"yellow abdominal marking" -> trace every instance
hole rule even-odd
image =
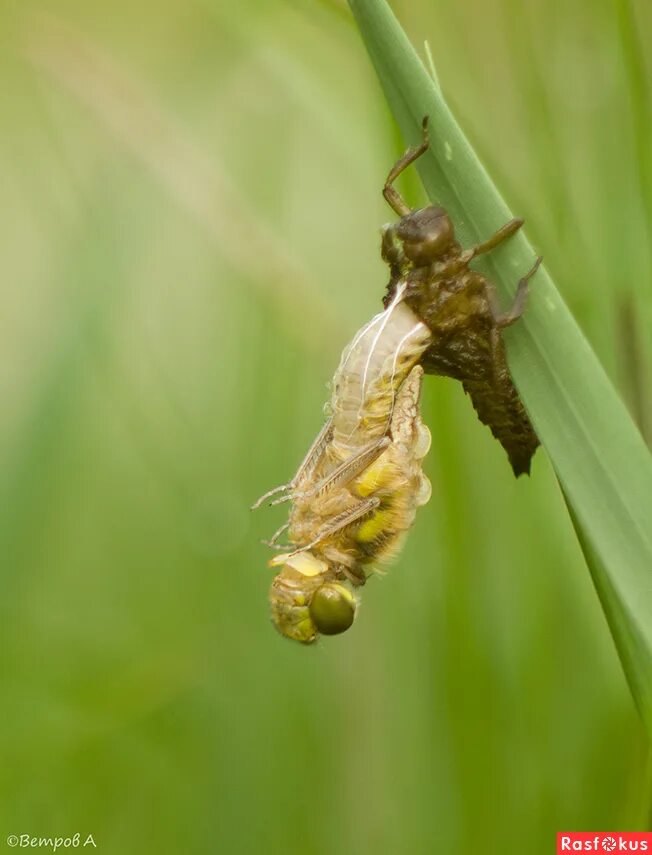
[[[356,539],[361,542],[372,542],[381,534],[393,528],[392,524],[394,515],[391,509],[377,510],[370,518],[363,522],[356,534]]]
[[[391,462],[386,453],[359,476],[356,482],[356,491],[360,496],[364,498],[377,492],[380,488],[391,485],[395,472],[396,467]]]

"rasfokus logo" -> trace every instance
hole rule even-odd
[[[559,832],[557,836],[557,854],[579,852],[588,853],[648,852],[652,855],[652,833],[642,832]]]

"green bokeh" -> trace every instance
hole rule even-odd
[[[502,450],[478,422],[460,389],[447,380],[428,379],[423,408],[434,442],[425,465],[434,491],[392,571],[368,584],[354,629],[307,650],[276,636],[267,620],[268,551],[258,543],[283,520],[280,510],[251,515],[247,507],[259,493],[289,476],[320,425],[328,380],[347,339],[377,309],[387,276],[379,259],[379,227],[391,215],[378,191],[401,145],[356,30],[338,1],[97,3],[68,0],[57,5],[24,1],[0,5],[0,150],[2,298],[0,461],[0,657],[3,691],[0,736],[0,848],[9,834],[94,836],[100,850],[113,853],[281,853],[285,855],[554,852],[556,830],[645,829],[650,796],[647,746],[545,452],[537,453],[531,479],[514,480]],[[645,430],[652,424],[650,181],[650,69],[638,43],[652,26],[652,7],[645,1],[402,0],[393,6],[419,49],[428,38],[443,89],[482,156],[550,268],[583,328]],[[412,175],[403,186],[415,204],[422,196]]]

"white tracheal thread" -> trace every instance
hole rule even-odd
[[[407,286],[407,282],[403,281],[397,286],[395,295],[387,309],[381,314],[385,315],[380,327],[375,336],[370,348],[363,372],[362,380],[360,408],[358,412],[358,419],[362,414],[362,404],[365,395],[368,372],[373,354],[383,332],[389,320],[394,309],[401,300]]]
[[[395,349],[392,367],[392,373],[390,379],[390,384],[393,389],[393,383],[396,373],[398,357],[402,350],[404,344],[412,338],[417,333],[423,330],[424,326],[422,322],[419,321],[400,341]],[[395,394],[393,390],[392,406],[393,409]],[[391,420],[391,411],[389,417]]]
[[[403,346],[417,333],[423,329],[423,324],[419,321],[398,343],[394,352],[392,364],[392,371],[390,377],[389,385],[391,389],[391,400],[386,421],[385,432],[387,431],[391,422],[397,392],[394,388],[394,379],[396,375],[397,365],[399,355],[402,351]],[[358,422],[347,436],[347,440],[350,440],[358,428],[360,419],[362,418],[362,410],[364,398],[362,398],[360,407],[357,414]]]
[[[335,377],[341,374],[353,352],[356,347],[365,335],[379,322],[386,316],[387,308],[381,312],[377,314],[358,331],[349,345],[345,349],[343,353]]]
[[[354,352],[366,335],[380,325],[374,333],[373,340],[366,355],[359,390],[356,396],[358,400],[357,412],[349,433],[343,438],[345,442],[350,443],[355,433],[359,430],[368,398],[373,395],[370,389],[370,374],[373,357],[379,346],[384,332],[389,330],[388,324],[397,306],[401,303],[407,284],[403,281],[399,285],[390,305],[376,316],[357,333],[349,347],[345,350],[338,369],[334,390],[333,409],[336,412],[346,398],[346,389],[350,381],[343,373]],[[391,389],[391,399],[389,403],[385,431],[389,428],[397,390],[393,388],[398,366],[398,360],[407,342],[419,333],[429,335],[427,328],[415,318],[416,323],[398,342],[393,344],[391,353],[386,356],[392,358],[391,367],[391,374],[388,381]],[[376,378],[374,382],[379,383],[381,378]]]
[[[358,419],[360,418],[364,397],[364,388],[366,381],[366,376],[373,352],[381,334],[386,325],[391,313],[400,300],[400,297],[408,284],[402,281],[397,288],[397,293],[388,307],[377,314],[356,333],[353,339],[343,352],[339,365],[334,377],[333,393],[337,396],[337,382],[341,378],[348,363],[357,346],[363,339],[377,324],[381,322],[381,329],[376,336],[369,353],[365,367],[365,376],[361,393],[360,408],[358,412]],[[357,428],[356,424],[346,439],[349,440]],[[328,402],[328,412],[332,411],[332,402]]]
[[[392,371],[390,379],[390,387],[392,390],[392,396],[387,418],[385,431],[388,430],[391,422],[397,391],[394,387],[394,379],[396,375],[398,357],[401,352],[404,345],[417,333],[423,330],[423,324],[419,321],[400,341],[395,349],[392,366]]]

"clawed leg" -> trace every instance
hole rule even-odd
[[[287,531],[291,523],[287,522],[280,526],[277,530],[272,536],[269,540],[263,540],[262,543],[272,548],[279,549],[285,549],[285,547],[277,545],[278,538],[286,531]]]
[[[393,183],[400,174],[429,148],[428,123],[428,116],[424,116],[422,123],[422,143],[417,147],[408,149],[405,153],[394,165],[390,171],[383,189],[383,196],[395,212],[401,217],[411,213],[412,209],[407,204],[393,185]]]
[[[528,283],[530,279],[537,271],[542,261],[542,257],[539,256],[530,270],[519,280],[514,300],[510,309],[506,312],[501,312],[494,294],[492,297],[492,310],[496,324],[499,328],[503,329],[511,325],[521,317],[524,311],[529,289]]]
[[[468,250],[472,258],[490,251],[517,232],[524,225],[524,220],[519,218],[514,218],[504,225],[485,241],[473,247]]]
[[[288,558],[313,548],[323,541],[375,510],[380,504],[380,499],[376,497],[371,497],[362,501],[352,508],[338,515],[327,525],[321,528],[314,539],[307,544],[289,553]]]
[[[269,498],[281,492],[291,491],[307,476],[315,469],[332,435],[332,418],[323,427],[313,442],[293,479],[287,484],[281,485],[270,490],[265,493],[251,506],[251,510],[257,509]],[[288,500],[288,496],[273,503]]]
[[[386,449],[391,444],[391,440],[388,436],[382,438],[366,446],[352,457],[346,460],[327,476],[319,481],[309,490],[292,492],[276,500],[270,504],[275,505],[294,500],[298,498],[303,499],[322,494],[327,491],[349,483],[375,461]]]
[[[292,489],[293,481],[292,481],[287,484],[280,485],[268,491],[261,496],[256,501],[250,508],[252,510],[258,509],[266,500],[279,493]]]

